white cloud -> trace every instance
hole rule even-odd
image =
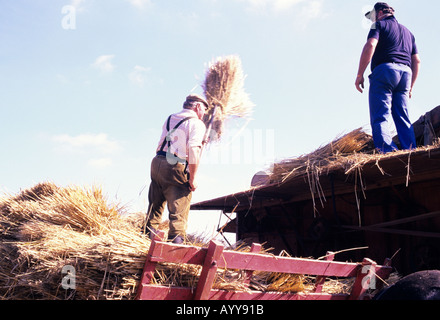
[[[81,12],[85,10],[83,4],[84,6],[85,0],[71,0],[71,4],[69,4],[75,8],[77,12]]]
[[[283,11],[289,9],[294,6],[304,1],[305,0],[277,0],[273,1],[273,9],[278,12],[279,11]]]
[[[132,5],[137,8],[141,9],[145,9],[144,8],[151,5],[152,4],[151,0],[126,0]]]
[[[73,152],[80,152],[95,151],[108,154],[118,152],[121,148],[120,144],[116,141],[113,141],[108,138],[107,134],[101,133],[99,134],[83,134],[75,136],[71,136],[67,134],[57,135],[52,138],[52,140],[60,144],[63,149]]]
[[[261,13],[278,14],[285,12],[295,7],[296,12],[298,16],[297,21],[300,24],[304,26],[311,20],[323,17],[325,16],[323,9],[324,0],[255,0],[235,0],[237,1],[244,2],[248,4],[247,10],[251,12],[261,14]]]
[[[77,8],[86,1],[84,0],[72,0],[71,3],[71,5]]]
[[[147,74],[151,69],[152,68],[141,67],[143,66],[136,65],[133,70],[129,75],[129,78],[132,83],[141,87],[143,86],[146,80],[146,76]]]
[[[305,19],[309,20],[314,19],[320,17],[323,11],[323,2],[319,0],[314,0],[316,1],[308,1],[306,6],[303,7],[302,11],[302,15]]]
[[[259,12],[266,11],[282,12],[283,11],[291,8],[300,3],[306,1],[304,0],[241,0],[239,1],[244,1],[248,3],[249,4],[249,8],[250,10]]]
[[[69,83],[69,79],[67,78],[68,77],[62,74],[58,74],[56,75],[56,79],[59,83],[64,84],[65,84]]]
[[[296,21],[299,25],[303,27],[303,28],[307,26],[310,21],[315,20],[320,18],[324,18],[328,16],[328,14],[324,13],[323,6],[323,0],[315,0],[311,1],[307,1],[301,9],[298,21]]]
[[[241,2],[245,2],[249,4],[248,10],[249,9],[255,11],[262,11],[266,10],[267,6],[268,0],[240,0]]]
[[[111,166],[112,164],[112,159],[108,158],[93,158],[95,159],[90,159],[88,162],[88,166],[100,169],[106,168]]]
[[[102,55],[98,57],[92,65],[95,68],[99,70],[103,73],[110,73],[114,70],[114,66],[112,63],[112,61],[115,56],[113,55]]]

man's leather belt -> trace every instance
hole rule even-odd
[[[159,156],[170,157],[180,163],[185,164],[186,164],[186,160],[179,157],[174,154],[167,154],[167,152],[163,151],[158,151],[157,154]]]

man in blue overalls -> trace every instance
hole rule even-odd
[[[369,33],[367,42],[363,49],[359,64],[359,68],[355,84],[358,91],[363,92],[364,86],[364,72],[371,61],[370,89],[369,94],[370,118],[374,143],[376,148],[383,154],[397,149],[396,145],[392,140],[389,121],[392,116],[395,124],[402,149],[409,149],[417,147],[413,128],[408,113],[408,107],[414,84],[418,76],[420,65],[420,59],[413,34],[405,27],[399,23],[394,16],[394,9],[387,4],[379,1],[369,13],[365,16],[374,22]]]

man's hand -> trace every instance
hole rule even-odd
[[[189,182],[188,180],[189,186],[190,191],[194,192],[197,188],[198,186],[196,182],[195,182],[193,178],[192,180],[190,176]]]
[[[411,88],[409,93],[409,97],[412,98],[413,88],[416,81],[417,80],[420,69],[421,61],[419,54],[414,54],[416,55],[412,55],[412,64],[411,62],[412,75]]]
[[[357,77],[355,83],[357,90],[361,93],[363,93],[364,85],[364,76],[363,76],[368,65],[370,64],[378,43],[378,40],[374,38],[369,38],[363,49],[360,60],[359,64],[359,68],[357,73]]]
[[[355,85],[357,89],[360,93],[363,93],[364,85],[364,79],[363,75],[358,75],[355,82]]]
[[[201,152],[201,147],[190,147],[189,149],[188,164],[189,180],[188,178],[189,187],[190,191],[194,191],[196,190],[198,186],[196,182],[196,177],[200,158]]]

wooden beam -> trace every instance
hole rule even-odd
[[[394,220],[376,224],[369,226],[370,227],[383,227],[392,226],[405,223],[417,221],[425,219],[432,218],[438,216],[440,216],[440,211],[435,211],[433,212],[424,214],[420,214],[409,217]]]
[[[440,233],[410,230],[398,229],[390,228],[372,227],[374,226],[369,227],[369,226],[364,227],[352,226],[342,226],[343,228],[355,230],[360,231],[374,232],[381,233],[386,233],[404,235],[420,237],[436,238],[440,238]]]
[[[198,281],[196,291],[194,296],[194,300],[207,300],[208,298],[214,282],[218,266],[218,261],[222,254],[224,249],[223,245],[215,241],[211,241],[208,248],[205,260],[204,261],[202,271]]]
[[[207,299],[212,300],[347,300],[348,294],[309,293],[286,293],[276,292],[246,291],[231,291],[212,289],[209,294]],[[191,300],[194,294],[192,288],[180,287],[170,287],[155,285],[148,285],[144,291],[143,300]]]
[[[377,263],[371,260],[372,259],[365,258],[362,263],[362,267],[359,271],[352,289],[349,300],[361,300],[364,296],[368,289],[376,289],[375,281],[376,277],[375,274]]]
[[[245,278],[243,281],[243,283],[249,285],[250,283],[253,272],[253,270],[247,270],[245,274]],[[261,250],[262,246],[261,244],[253,243],[250,250],[250,253],[259,253]]]
[[[155,234],[151,243],[147,257],[141,277],[140,284],[137,291],[136,299],[142,299],[142,296],[144,293],[143,289],[144,285],[150,284],[152,279],[153,279],[157,263],[154,259],[152,261],[152,255],[154,254],[156,245],[162,241],[164,237],[165,233],[162,231],[160,231],[156,234]]]
[[[325,282],[326,278],[325,276],[317,276],[315,282],[315,286],[313,292],[317,293],[321,293],[322,291],[323,286]],[[327,261],[333,261],[336,253],[328,251],[326,255],[324,260]]]

